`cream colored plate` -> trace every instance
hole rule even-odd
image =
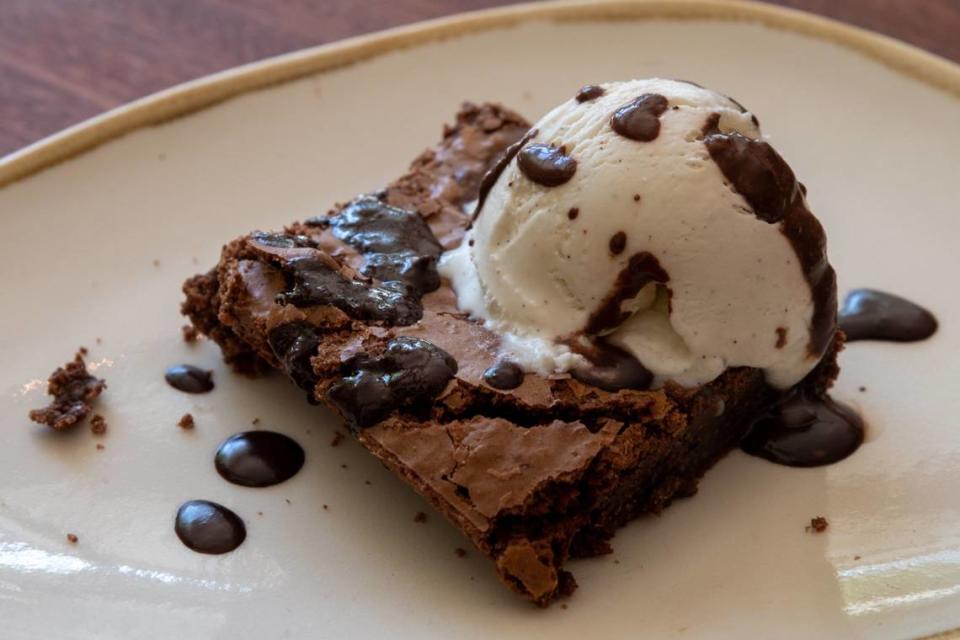
[[[339,638],[343,637],[574,638],[910,637],[960,627],[960,485],[955,398],[960,372],[960,304],[955,293],[960,185],[960,70],[947,63],[888,40],[801,15],[724,1],[533,6],[447,20],[306,52],[237,70],[125,107],[26,150],[0,164],[1,197],[4,312],[0,321],[0,423],[0,635],[4,638]],[[420,149],[434,142],[461,99],[499,100],[533,117],[587,82],[655,75],[691,79],[728,92],[753,109],[809,189],[812,206],[826,225],[842,289],[866,285],[900,293],[934,308],[944,325],[934,340],[914,345],[857,343],[846,350],[837,395],[862,407],[871,424],[869,441],[852,459],[823,469],[782,468],[735,452],[708,474],[698,496],[620,532],[612,556],[573,563],[581,588],[564,609],[534,610],[501,588],[484,559],[453,554],[465,541],[436,515],[424,526],[412,521],[425,504],[354,444],[328,446],[338,423],[278,377],[254,382],[228,373],[211,344],[189,347],[180,340],[179,287],[185,277],[214,263],[222,242],[253,228],[275,228],[397,176]],[[249,426],[253,418],[304,443],[309,458],[301,474],[282,486],[257,491],[229,485],[214,472],[211,456],[218,441]],[[42,379],[82,343],[110,387],[99,405],[111,427],[100,441],[85,428],[57,435],[27,422],[27,410],[44,402]],[[173,534],[172,517],[180,502],[200,496],[234,508],[248,523],[249,540],[235,553],[213,558],[189,552]],[[180,394],[163,384],[162,369],[180,361],[215,368],[217,389],[205,397]],[[270,86],[155,127],[148,124],[272,82]],[[827,533],[812,536],[803,526],[819,514],[831,521]],[[175,423],[189,410],[198,428],[184,433]],[[61,164],[33,172],[100,142],[107,143]]]

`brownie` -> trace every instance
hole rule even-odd
[[[408,172],[380,191],[333,208],[328,215],[292,224],[281,232],[254,232],[227,244],[215,269],[186,281],[184,311],[196,328],[220,344],[226,359],[242,372],[254,372],[270,367],[284,371],[315,402],[336,410],[362,445],[431,502],[490,559],[504,584],[542,607],[577,588],[575,579],[562,567],[568,558],[608,554],[614,530],[641,514],[661,512],[674,498],[694,495],[702,473],[740,441],[752,420],[778,398],[758,369],[734,368],[700,388],[688,389],[670,383],[660,390],[606,389],[602,370],[596,377],[547,376],[497,369],[498,337],[457,309],[454,291],[435,272],[440,252],[459,245],[486,172],[530,127],[523,118],[501,106],[465,104],[439,144],[415,158]],[[823,362],[802,384],[822,393],[835,378],[839,337]]]

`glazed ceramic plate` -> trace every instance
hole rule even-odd
[[[0,165],[4,311],[0,318],[0,424],[0,616],[3,638],[576,638],[592,637],[779,638],[917,637],[960,627],[960,434],[954,413],[960,369],[960,302],[955,294],[960,183],[960,71],[948,63],[892,41],[817,19],[760,6],[699,2],[539,5],[455,18],[282,57],[188,85],[107,114],[8,158]],[[186,345],[180,338],[180,283],[215,262],[222,243],[253,228],[274,228],[386,183],[433,142],[463,99],[500,101],[532,118],[591,82],[645,76],[682,77],[721,89],[749,106],[810,191],[810,203],[826,227],[842,290],[866,285],[905,295],[934,309],[943,325],[933,340],[913,345],[854,343],[843,353],[837,396],[860,407],[870,423],[868,442],[845,462],[818,469],[783,468],[734,452],[705,476],[698,495],[620,531],[611,556],[572,563],[581,587],[564,608],[534,609],[505,590],[479,554],[454,555],[465,539],[351,441],[329,446],[339,422],[278,376],[253,381],[228,372],[213,344]],[[308,459],[301,473],[283,485],[259,490],[229,485],[215,473],[211,456],[221,439],[248,428],[254,419],[303,443]],[[84,427],[60,434],[27,422],[27,411],[45,403],[44,378],[81,344],[110,387],[97,405],[110,427],[100,439]],[[233,508],[248,523],[249,539],[235,552],[217,557],[193,554],[175,537],[172,518],[181,501],[208,498]],[[216,390],[204,396],[178,394],[162,380],[165,366],[185,362],[214,369]],[[804,530],[813,516],[826,516],[830,528],[817,536]],[[186,411],[197,419],[193,432],[175,426]],[[431,512],[427,524],[413,523],[419,510]]]

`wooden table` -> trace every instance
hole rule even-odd
[[[115,106],[185,80],[261,58],[354,35],[462,11],[511,4],[511,0],[0,0],[0,156],[67,126]],[[899,38],[960,62],[960,0],[769,0],[774,3],[823,14]]]

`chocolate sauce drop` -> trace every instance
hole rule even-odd
[[[204,500],[191,500],[181,505],[177,512],[175,522],[175,532],[182,542],[189,548],[197,552],[207,554],[223,554],[234,550],[246,539],[246,531],[244,523],[233,511],[219,504]]]
[[[846,335],[847,342],[862,340],[881,340],[903,342],[910,342],[924,340],[934,334],[938,327],[938,322],[932,313],[910,301],[894,295],[870,289],[856,289],[847,295],[838,316],[838,324]]]
[[[472,216],[472,221],[475,221],[481,210],[489,193],[503,172],[524,145],[530,140],[537,135],[538,129],[531,129],[520,139],[505,149],[493,163],[490,168],[484,175],[480,183],[477,198],[477,203]]]
[[[618,231],[609,239],[609,249],[612,255],[618,255],[624,251],[626,247],[627,239],[626,233],[622,231]]]
[[[848,457],[862,444],[864,436],[864,424],[862,418],[852,409],[826,396],[815,396],[804,390],[798,389],[791,392],[765,415],[757,419],[741,443],[741,448],[748,454],[764,458],[778,464],[797,467],[812,467],[830,464]]]
[[[183,364],[169,367],[165,372],[165,379],[168,384],[179,391],[196,394],[210,392],[214,387],[211,371],[205,370],[192,365]]]
[[[564,147],[556,147],[538,143],[526,145],[521,149],[518,156],[518,166],[522,173],[533,182],[548,187],[558,186],[567,182],[574,176],[577,166],[576,160],[570,156],[566,155]]]
[[[575,96],[575,98],[578,103],[582,103],[593,100],[601,96],[605,93],[604,89],[598,85],[586,85],[579,89]]]
[[[519,387],[524,380],[525,374],[522,368],[515,363],[505,360],[501,360],[485,370],[483,377],[485,382],[490,386],[496,389],[505,390],[510,390]]]
[[[293,477],[303,466],[305,459],[304,451],[299,444],[287,436],[271,431],[258,430],[239,433],[228,438],[219,446],[215,455],[215,467],[219,474],[229,482],[248,487],[265,487],[279,484]]]
[[[658,94],[644,94],[619,108],[611,117],[610,123],[613,130],[620,135],[629,139],[642,142],[648,142],[657,138],[660,130],[660,117],[666,110],[668,106],[668,99]]]

